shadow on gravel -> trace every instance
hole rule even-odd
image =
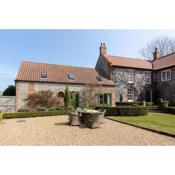
[[[27,120],[18,120],[15,122],[20,123],[25,122]]]
[[[68,126],[70,124],[67,122],[63,122],[65,123],[56,123],[53,125],[58,126]]]

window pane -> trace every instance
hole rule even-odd
[[[107,104],[110,105],[111,105],[111,94],[108,94],[107,97]]]
[[[134,98],[134,91],[132,89],[128,89],[128,100],[133,100]]]
[[[103,96],[104,95],[100,94],[100,104],[103,104]]]
[[[133,70],[129,70],[128,73],[128,82],[133,82],[134,80],[134,71]]]
[[[170,80],[170,71],[167,71],[167,80]]]
[[[107,104],[107,94],[104,94],[104,104]]]
[[[146,72],[145,75],[146,83],[149,84],[151,83],[151,72]]]

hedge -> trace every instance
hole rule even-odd
[[[175,107],[169,107],[165,108],[161,108],[161,111],[166,113],[175,114]]]
[[[49,116],[64,115],[68,115],[69,113],[69,111],[67,110],[60,110],[56,111],[46,111],[30,112],[22,112],[8,113],[4,113],[3,115],[3,119],[7,119],[18,118],[24,118],[39,117]]]
[[[100,106],[96,107],[96,109],[106,109],[105,117],[106,116],[142,116],[147,114],[148,112],[148,107],[144,106],[126,106],[110,107],[98,107]]]
[[[116,106],[135,106],[142,105],[142,102],[116,102],[116,104],[115,102]]]
[[[2,121],[3,117],[3,113],[0,113],[0,123]]]

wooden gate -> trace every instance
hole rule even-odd
[[[15,98],[17,97],[13,96],[0,96],[0,111],[3,112],[15,112],[16,107],[15,102]]]

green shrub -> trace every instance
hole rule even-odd
[[[65,93],[64,98],[64,104],[65,108],[67,108],[69,104],[69,90],[67,85],[65,91],[64,95]]]
[[[45,107],[37,107],[37,111],[47,111],[47,108]]]
[[[145,102],[146,106],[150,107],[151,106],[153,105],[153,102]]]
[[[161,111],[166,113],[175,114],[175,107],[171,107],[163,108],[162,106]]]
[[[26,108],[22,108],[17,111],[19,112],[29,112],[30,110]]]
[[[74,107],[72,106],[70,106],[66,108],[66,110],[73,111],[75,111]]]
[[[96,107],[96,109],[103,109],[105,108],[106,110],[106,111],[105,115],[108,116],[141,116],[146,115],[148,111],[148,107],[144,106],[119,106],[117,107]]]
[[[142,102],[116,102],[116,104],[115,102],[116,106],[135,106],[142,105]]]
[[[69,112],[66,110],[59,110],[55,111],[44,111],[28,112],[22,112],[8,113],[4,113],[3,118],[5,119],[20,118],[28,118],[35,117],[50,116],[64,115],[68,115]]]
[[[0,123],[2,121],[3,117],[3,113],[0,113]]]

